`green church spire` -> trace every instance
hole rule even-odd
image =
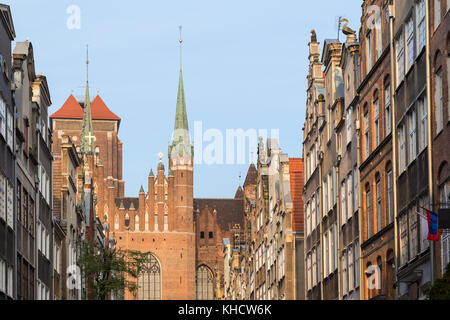
[[[189,131],[186,108],[186,104],[184,90],[182,68],[182,45],[183,41],[181,37],[181,25],[180,28],[180,37],[179,41],[180,47],[180,65],[179,82],[178,89],[176,110],[175,121],[174,129],[172,139],[172,144],[169,148],[169,156],[173,158],[175,156],[188,155],[192,155]]]
[[[181,25],[180,28],[180,36],[179,40],[180,48],[180,65],[179,82],[177,98],[176,116],[175,121],[175,125],[174,130],[189,130],[188,125],[186,107],[184,91],[183,79],[182,70],[182,45],[183,41],[181,35]]]
[[[83,115],[81,137],[80,144],[80,149],[81,153],[85,155],[90,154],[94,154],[94,133],[92,121],[91,106],[90,96],[89,92],[88,73],[88,67],[89,63],[88,56],[88,47],[87,49],[87,56],[86,65],[87,70],[86,89],[84,105]]]

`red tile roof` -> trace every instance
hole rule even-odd
[[[300,232],[304,231],[304,212],[302,195],[303,189],[303,159],[299,158],[290,158],[289,161],[290,181],[291,189],[291,195],[293,203],[292,225],[294,232]]]
[[[50,118],[65,119],[83,119],[83,109],[80,104],[72,94],[66,101],[61,108],[51,115]],[[97,95],[91,104],[91,111],[93,120],[115,120],[120,121],[121,119],[109,109],[101,98],[101,97]]]

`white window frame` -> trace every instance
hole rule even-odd
[[[434,29],[436,30],[439,26],[441,22],[441,0],[434,0]]]
[[[414,52],[414,26],[413,19],[411,16],[406,23],[405,33],[407,45],[406,56],[406,71],[409,71],[412,66],[413,66],[415,57]]]
[[[416,110],[413,108],[408,114],[407,116],[408,120],[408,127],[409,131],[408,136],[408,164],[409,164],[414,160],[416,159],[417,155],[417,142],[416,121]]]
[[[395,41],[396,63],[396,72],[397,78],[396,86],[398,87],[404,78],[405,74],[405,70],[404,43],[405,39],[404,38],[404,34],[403,29],[400,33],[400,34],[396,40]]]
[[[374,149],[376,149],[379,145],[381,141],[380,128],[381,124],[380,123],[380,103],[378,97],[377,97],[374,102],[373,104],[374,114],[374,126],[375,126],[374,130],[375,138],[375,144]]]
[[[405,130],[405,126],[402,122],[400,125],[398,129],[399,149],[399,168],[400,174],[404,171],[406,170],[406,147]]]
[[[391,124],[392,119],[391,116],[392,116],[391,109],[391,87],[389,83],[384,89],[384,93],[385,111],[385,136],[388,136],[391,132],[392,131]]]
[[[6,102],[2,99],[4,98],[0,97],[0,134],[6,141]]]
[[[416,7],[416,21],[417,43],[417,55],[419,55],[426,44],[426,23],[425,19],[426,15],[425,0],[422,0],[417,2]]]

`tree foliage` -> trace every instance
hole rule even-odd
[[[92,300],[108,300],[113,294],[116,298],[123,296],[124,291],[128,290],[131,294],[136,295],[138,287],[137,284],[137,278],[143,267],[149,260],[149,254],[136,251],[105,247],[97,243],[91,243],[85,240],[79,241],[79,253],[78,266],[80,267],[81,275],[87,286],[87,299]]]
[[[442,278],[440,279],[435,280],[427,295],[427,298],[431,300],[450,300],[450,263],[448,264],[447,264],[445,272]]]

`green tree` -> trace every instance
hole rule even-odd
[[[80,255],[77,263],[80,268],[82,278],[87,285],[87,300],[106,300],[110,298],[112,293],[116,297],[121,297],[126,289],[135,296],[138,288],[137,282],[137,278],[143,267],[149,260],[149,254],[136,251],[105,247],[97,243],[91,243],[85,240],[81,240],[78,246]]]
[[[450,263],[448,264],[447,264],[445,272],[442,278],[440,279],[435,280],[432,286],[427,294],[427,298],[430,300],[450,300]]]

